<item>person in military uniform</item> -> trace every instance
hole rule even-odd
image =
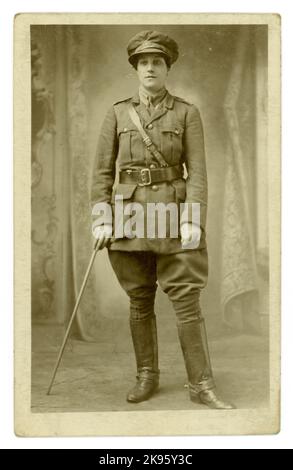
[[[221,400],[216,393],[210,362],[203,318],[199,302],[201,290],[206,286],[208,273],[208,262],[205,230],[207,205],[207,182],[203,130],[200,114],[196,106],[179,97],[171,95],[164,86],[171,66],[178,59],[178,45],[173,39],[162,33],[148,30],[136,34],[129,42],[127,48],[129,62],[137,72],[140,87],[134,96],[114,103],[110,108],[104,120],[99,137],[93,172],[91,198],[92,206],[99,202],[113,204],[117,195],[123,196],[123,204],[127,202],[145,204],[150,203],[200,203],[200,219],[198,223],[190,218],[188,211],[179,219],[180,229],[177,237],[171,237],[168,230],[165,238],[113,236],[112,225],[95,219],[93,231],[99,249],[107,247],[110,261],[119,282],[130,298],[130,326],[137,366],[137,382],[127,395],[128,402],[137,403],[148,399],[158,390],[159,374],[156,319],[154,305],[157,283],[168,296],[176,314],[178,333],[187,372],[190,399],[214,409],[230,409],[234,406]]]

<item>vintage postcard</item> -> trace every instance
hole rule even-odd
[[[16,14],[14,34],[15,348],[15,433],[19,436],[135,436],[270,434],[279,433],[280,397],[280,16],[272,14],[214,14],[168,13],[86,14]]]

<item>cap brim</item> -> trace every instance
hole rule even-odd
[[[137,58],[140,55],[148,53],[155,53],[160,54],[166,56],[170,61],[170,56],[165,52],[160,49],[156,48],[153,48],[149,47],[135,53],[134,53],[130,56],[129,56],[128,60],[132,65],[133,60]]]

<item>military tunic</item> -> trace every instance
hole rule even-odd
[[[166,90],[165,97],[150,115],[138,92],[131,98],[117,102],[109,109],[101,128],[94,167],[91,198],[93,205],[98,202],[106,202],[114,204],[116,194],[122,195],[125,202],[137,202],[141,204],[162,202],[166,204],[173,202],[178,204],[186,202],[200,203],[200,221],[202,233],[198,250],[206,248],[205,230],[207,206],[207,180],[202,122],[197,107],[178,97],[172,95]],[[158,167],[158,163],[150,153],[144,144],[141,135],[131,119],[128,112],[130,103],[134,105],[145,130],[164,157],[169,166],[181,165],[186,170],[187,178],[178,178],[172,181],[168,181],[152,184],[148,186],[139,186],[135,183],[131,184],[121,184],[115,178],[117,171],[131,169],[154,168]],[[150,251],[162,254],[178,253],[186,250],[181,247],[180,236],[173,238],[168,236],[164,239],[154,238],[113,239],[109,249],[121,251]]]

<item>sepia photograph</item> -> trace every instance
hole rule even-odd
[[[92,14],[20,14],[15,17],[14,95],[15,115],[14,127],[15,249],[15,430],[18,435],[109,435],[274,434],[279,430],[280,359],[280,115],[280,21],[278,15],[213,14]]]

